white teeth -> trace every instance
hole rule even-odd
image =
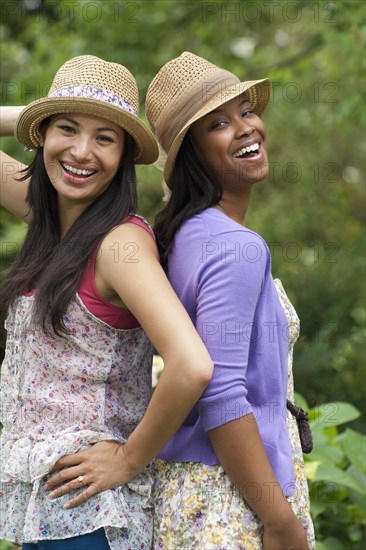
[[[79,169],[73,167],[65,163],[62,163],[63,167],[68,171],[77,175],[88,176],[89,176],[95,172],[93,170],[89,170]]]
[[[241,149],[232,155],[236,158],[241,156],[246,153],[257,151],[259,149],[259,145],[260,144],[256,143],[255,144],[245,147]]]

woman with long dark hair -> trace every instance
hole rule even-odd
[[[163,265],[173,286],[200,334],[214,363],[214,374],[206,389],[180,428],[160,454],[155,466],[154,515],[154,548],[181,548],[247,550],[277,550],[314,548],[314,536],[301,445],[295,417],[287,409],[287,399],[293,399],[292,349],[298,335],[299,321],[280,281],[272,279],[270,253],[264,239],[244,225],[253,185],[267,177],[269,169],[266,132],[261,116],[270,99],[271,85],[268,79],[241,82],[235,75],[187,51],[162,67],[149,86],[146,102],[146,113],[161,148],[165,182],[168,188],[168,202],[157,216],[154,229]],[[304,414],[289,402],[290,409],[298,415]]]
[[[137,213],[135,163],[149,164],[157,158],[157,146],[153,134],[138,117],[138,92],[135,80],[126,67],[91,56],[79,56],[68,61],[58,70],[48,95],[23,108],[2,109],[2,135],[15,128],[16,138],[28,148],[37,149],[34,160],[27,169],[2,152],[1,204],[29,224],[25,241],[0,290],[1,311],[6,315],[7,342],[1,382],[2,415],[1,454],[0,537],[22,544],[23,550],[106,549],[150,548],[152,538],[151,479],[147,465],[176,431],[210,379],[213,364],[187,314],[171,288],[160,265],[156,244],[150,227]],[[160,388],[151,396],[151,372],[153,345],[167,362]],[[47,481],[55,468],[64,484],[56,494],[49,491]],[[104,457],[110,459],[109,486],[103,485]],[[80,507],[73,512],[67,493],[73,490]],[[89,460],[91,447],[98,452],[98,461]],[[76,456],[69,469],[68,456]]]

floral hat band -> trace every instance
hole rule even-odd
[[[115,105],[136,116],[140,113],[127,101],[113,93],[101,88],[97,88],[77,86],[68,86],[68,87],[60,89],[50,93],[48,97],[80,97],[94,99]]]
[[[152,133],[145,123],[138,118],[139,108],[139,98],[137,84],[131,73],[122,65],[112,62],[107,62],[97,57],[89,55],[74,57],[62,65],[56,74],[47,97],[36,100],[31,103],[21,112],[16,123],[15,134],[19,141],[29,148],[40,148],[40,127],[43,120],[55,114],[68,113],[76,113],[87,114],[107,120],[119,126],[131,135],[137,146],[137,154],[134,162],[141,164],[150,164],[158,158],[158,149],[156,141]]]

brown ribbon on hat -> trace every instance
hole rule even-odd
[[[172,143],[176,137],[190,120],[215,97],[225,94],[226,95],[225,91],[232,90],[236,85],[240,84],[240,80],[226,70],[218,69],[215,75],[211,75],[207,81],[193,83],[189,90],[189,98],[187,101],[187,95],[182,95],[176,99],[175,98],[163,112],[156,122],[156,135],[164,150],[168,151]],[[231,97],[227,97],[223,102],[228,101]]]

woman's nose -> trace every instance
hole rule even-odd
[[[248,136],[252,134],[253,133],[255,129],[253,123],[251,122],[249,118],[243,117],[241,117],[237,119],[236,124],[236,137]]]
[[[86,136],[79,135],[73,142],[72,150],[71,152],[75,159],[80,162],[85,161],[90,159],[92,155],[92,144],[90,138]]]

